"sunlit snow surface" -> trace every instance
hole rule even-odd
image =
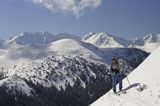
[[[145,61],[128,76],[129,82],[130,80],[131,85],[129,86],[127,79],[125,79],[123,80],[124,84],[124,89],[126,89],[127,93],[128,94],[122,94],[119,96],[114,95],[112,91],[111,89],[111,91],[107,93],[92,104],[90,105],[93,106],[160,106],[160,47],[154,51]],[[147,89],[145,89],[141,92],[137,91],[138,85],[139,84],[143,84],[147,85]]]

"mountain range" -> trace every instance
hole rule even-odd
[[[123,38],[114,36],[112,35],[110,35],[106,33],[91,33],[93,32],[86,34],[82,39],[82,41],[87,42],[99,47],[104,48],[112,48],[116,47],[114,48],[121,47],[119,48],[123,47],[128,48],[126,47],[138,48],[147,52],[151,52],[157,48],[160,44],[160,34],[153,34],[147,35],[142,38],[136,38],[132,40],[127,40]]]
[[[100,48],[138,48],[147,52],[151,52],[155,50],[160,44],[160,34],[150,34],[145,36],[141,38],[136,38],[132,40],[128,40],[124,38],[120,37],[118,37],[108,34],[104,32],[98,33],[93,33],[91,32],[83,36],[82,37],[71,34],[66,33],[62,33],[55,35],[45,31],[41,31],[43,32],[25,32],[15,35],[8,40],[0,40],[0,48],[4,47],[5,44],[10,44],[12,45],[14,43],[22,45],[36,45],[38,46],[48,44],[55,41],[62,39],[71,39],[80,40],[84,42],[92,44]]]
[[[63,33],[55,35],[47,32],[25,32],[14,36],[7,40],[0,40],[0,94],[1,92],[0,98],[1,102],[0,105],[29,105],[34,106],[36,105],[43,106],[44,104],[48,106],[61,106],[68,105],[73,106],[77,105],[81,106],[85,106],[90,104],[94,101],[101,96],[111,88],[111,78],[108,74],[110,64],[113,56],[119,57],[119,62],[121,66],[121,70],[127,75],[135,69],[149,54],[146,52],[135,47],[140,44],[136,43],[139,40],[135,40],[135,44],[133,47],[133,41],[127,40],[117,37],[109,35],[105,33],[90,33],[81,38],[77,36],[71,34]],[[144,39],[147,43],[151,43],[160,42],[157,36],[156,39],[151,40],[152,37]],[[145,43],[144,43],[139,47],[143,47]]]
[[[44,31],[40,32],[24,32],[17,35],[15,35],[8,40],[6,41],[9,43],[15,43],[23,45],[43,45],[48,44],[57,40],[62,39],[69,38],[76,39],[80,39],[80,37],[70,34],[66,33],[62,33],[55,35],[52,34],[48,32]]]

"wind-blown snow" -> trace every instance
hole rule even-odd
[[[127,81],[127,78],[123,80],[124,84],[124,88],[127,92],[127,94],[122,94],[119,96],[112,94],[112,90],[90,105],[93,106],[160,106],[160,54],[160,47],[158,47],[146,60],[129,75],[128,78],[131,84],[130,87]],[[137,91],[139,84],[141,85],[144,84],[148,86],[146,90],[145,88],[142,92]]]

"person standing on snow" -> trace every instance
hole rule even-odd
[[[117,93],[116,90],[116,84],[119,84],[119,91],[122,91],[122,76],[120,72],[120,67],[119,66],[118,59],[114,57],[113,56],[112,61],[110,68],[110,72],[112,76],[112,88],[114,93],[116,94]]]

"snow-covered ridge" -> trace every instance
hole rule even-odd
[[[93,44],[86,43],[78,40],[72,39],[63,39],[56,41],[50,44],[49,49],[50,52],[55,51],[53,52],[58,52],[58,54],[66,55],[70,55],[74,56],[72,55],[82,56],[89,59],[89,58],[98,59],[100,60],[101,59],[103,54],[101,54],[101,52],[97,47],[92,45]]]
[[[33,32],[35,33],[31,32],[32,33],[26,32],[22,32],[24,33],[21,33],[17,35],[14,36],[8,40],[8,43],[15,43],[23,45],[31,44],[32,45],[42,45],[52,42],[54,39],[54,35],[51,34],[47,32]]]
[[[127,79],[125,79],[123,80],[124,84],[124,88],[127,92],[127,94],[121,94],[120,96],[112,95],[112,90],[111,92],[110,90],[111,94],[109,92],[93,103],[91,106],[116,106],[114,105],[119,106],[159,106],[160,104],[160,70],[159,72],[160,66],[159,64],[160,62],[159,58],[160,48],[159,46],[149,57],[128,76],[129,82],[130,80],[131,85],[129,86]],[[140,92],[136,90],[138,89],[140,84],[145,84],[147,87],[142,91]]]
[[[15,44],[26,45],[45,45],[60,39],[69,38],[76,39],[80,39],[79,37],[71,34],[66,33],[62,33],[55,35],[45,31],[41,31],[43,32],[24,32],[16,35],[10,38],[7,42],[10,44],[17,43]]]
[[[124,38],[121,37],[117,37],[109,34],[105,32],[103,32],[95,33],[91,32],[87,34],[82,37],[67,33],[60,33],[56,35],[50,33],[45,31],[41,31],[43,32],[25,32],[15,35],[8,40],[6,41],[0,41],[0,48],[8,47],[9,46],[14,44],[25,45],[36,45],[40,46],[49,44],[55,41],[62,39],[71,39],[80,40],[84,42],[92,44],[100,48],[124,48],[122,47],[129,48],[138,48],[147,52],[151,52],[155,50],[160,44],[160,34],[150,34],[145,36],[141,38],[136,38],[132,40],[128,40]]]
[[[144,45],[146,43],[150,43],[159,42],[160,40],[160,34],[150,34],[148,35],[147,35],[141,38],[137,38],[133,39],[133,43],[136,45]]]
[[[138,48],[148,52],[151,52],[155,50],[160,44],[160,34],[153,34],[147,35],[142,38],[136,38],[132,40],[127,40],[123,38],[118,37],[108,34],[104,32],[100,33],[91,33],[93,32],[86,34],[82,39],[82,41],[90,43],[101,48],[111,48],[116,47],[114,48],[120,47],[118,48],[123,47],[129,47]]]
[[[127,47],[125,46],[129,45],[129,41],[126,40],[122,38],[113,36],[108,34],[104,32],[100,33],[90,33],[84,36],[84,38],[82,38],[82,41],[84,41],[95,45],[99,47],[106,48],[111,47],[109,48],[116,47]]]

